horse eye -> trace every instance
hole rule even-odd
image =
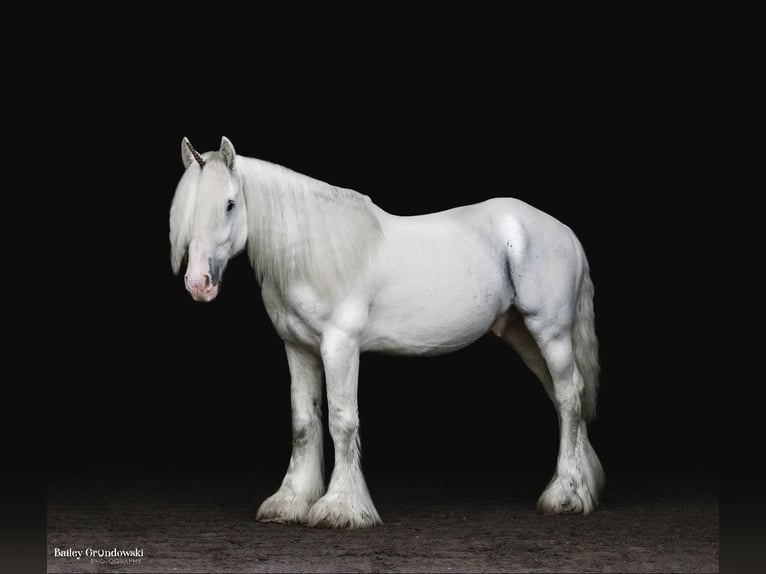
[[[231,199],[227,201],[226,211],[229,212],[233,209],[235,204],[234,200],[231,200]]]

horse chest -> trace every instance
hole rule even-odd
[[[295,293],[284,294],[271,285],[263,285],[262,294],[265,308],[274,326],[277,333],[283,340],[318,349],[326,314],[324,307],[317,297],[298,288]]]

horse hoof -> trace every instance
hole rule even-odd
[[[371,501],[364,509],[352,508],[339,497],[333,497],[323,497],[312,506],[308,516],[308,526],[323,528],[364,528],[383,523]]]
[[[587,514],[591,512],[594,506],[587,488],[583,486],[576,486],[575,481],[570,478],[555,478],[542,494],[538,500],[537,507],[538,512],[545,514],[575,514],[580,513]]]
[[[289,496],[284,496],[279,492],[277,492],[262,503],[256,515],[256,520],[261,522],[274,523],[306,523],[308,520],[308,516],[310,505],[307,500],[301,497]]]

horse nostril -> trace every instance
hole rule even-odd
[[[206,292],[210,292],[213,288],[211,276],[209,274],[205,274],[199,279],[191,280],[188,275],[184,275],[184,282],[187,290],[191,291]]]

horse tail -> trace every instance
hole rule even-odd
[[[595,290],[590,276],[588,262],[580,245],[583,262],[583,272],[579,287],[572,332],[573,336],[573,343],[576,365],[583,379],[584,385],[582,400],[582,414],[586,421],[595,419],[600,370],[598,348],[598,341],[595,331],[593,302]]]

